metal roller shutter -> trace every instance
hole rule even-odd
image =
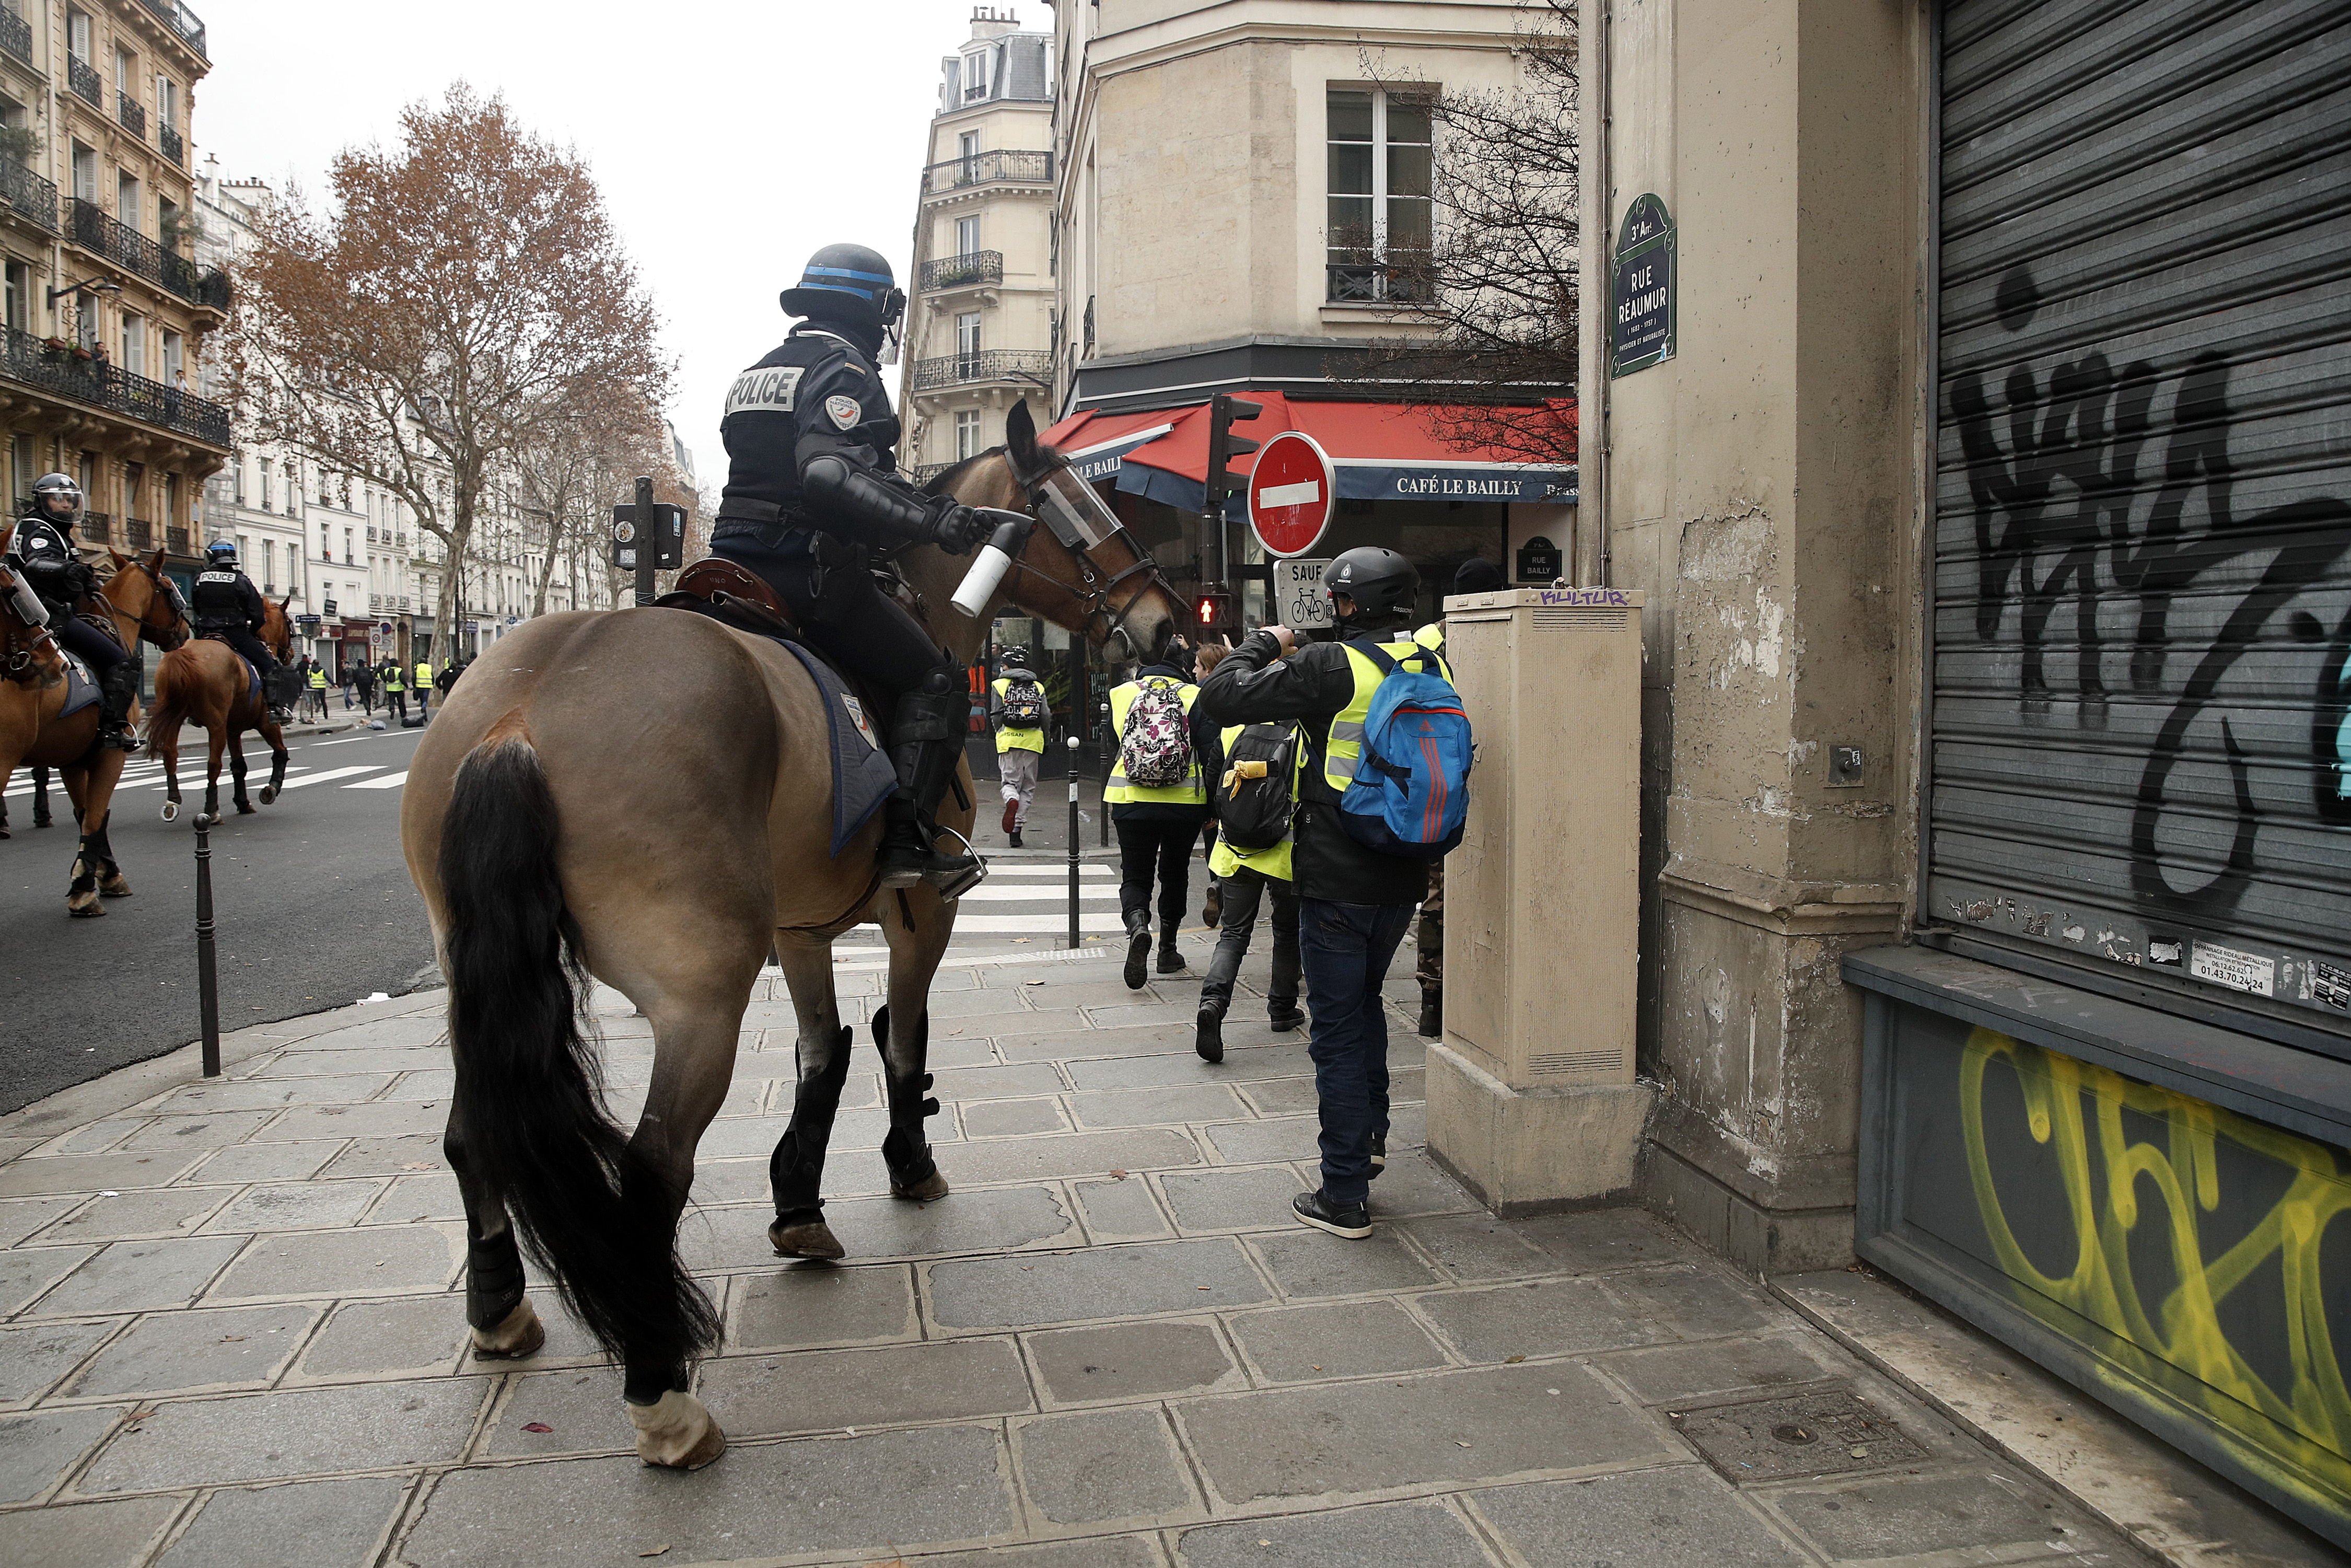
[[[1942,19],[1938,444],[1927,921],[1971,929],[2019,950],[2053,949],[2235,1003],[2347,1055],[2324,1030],[2351,1031],[2351,6],[2327,0],[1953,0]]]

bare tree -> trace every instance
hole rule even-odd
[[[631,494],[634,475],[664,475],[670,464],[665,428],[653,407],[608,382],[589,386],[576,403],[552,412],[517,442],[513,461],[522,485],[522,507],[537,522],[542,556],[533,588],[532,615],[544,614],[557,561],[580,555],[583,547],[599,548],[609,536],[609,506]],[[574,574],[575,597],[584,585]]]
[[[1428,100],[1435,141],[1434,236],[1429,252],[1391,254],[1389,298],[1403,300],[1397,324],[1420,329],[1332,364],[1333,375],[1352,385],[1404,396],[1425,412],[1440,439],[1459,447],[1490,447],[1526,462],[1573,464],[1577,454],[1576,413],[1571,392],[1577,381],[1580,219],[1578,0],[1531,0],[1514,47],[1522,79],[1512,89],[1434,93]],[[1390,90],[1411,92],[1416,84],[1398,81]]]
[[[297,196],[277,204],[257,226],[256,247],[244,264],[242,306],[227,348],[235,385],[262,440],[286,442],[342,473],[360,476],[398,495],[444,548],[435,622],[454,648],[467,554],[503,464],[557,411],[602,397],[659,406],[672,371],[653,350],[658,321],[583,162],[528,132],[496,97],[484,100],[460,82],[438,106],[421,102],[403,111],[398,148],[346,148],[329,168],[331,209],[314,213]]]

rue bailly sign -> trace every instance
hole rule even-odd
[[[1612,284],[1610,329],[1610,374],[1622,377],[1674,357],[1676,350],[1676,230],[1664,202],[1654,193],[1646,193],[1633,201],[1622,223],[1616,246]]]

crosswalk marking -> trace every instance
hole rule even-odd
[[[962,894],[962,902],[998,902],[1029,901],[1056,897],[1066,903],[1067,896],[1066,881],[1060,887],[1049,887],[1033,883],[1023,885],[996,885],[992,881]],[[1115,899],[1118,893],[1116,886],[1105,883],[1081,884],[1079,891],[1081,901]]]
[[[1013,862],[996,858],[987,863],[990,879],[1001,877],[1021,877],[1067,879],[1067,862]],[[1111,867],[1081,861],[1080,868],[1082,878],[1109,878],[1115,875]]]
[[[955,936],[1020,933],[1067,932],[1066,907],[1062,912],[1050,915],[985,915],[959,914],[955,925]],[[1081,910],[1080,925],[1081,935],[1102,935],[1116,933],[1123,928],[1118,917],[1108,911]]]
[[[404,784],[409,775],[407,769],[381,778],[364,780],[344,785],[344,789],[387,789],[398,788]]]
[[[298,780],[289,780],[283,788],[289,789],[355,776],[359,774],[380,771],[383,765],[363,765],[332,769],[309,775]]]

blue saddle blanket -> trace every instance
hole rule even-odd
[[[247,701],[258,705],[261,694],[261,679],[256,666],[248,659],[240,653],[238,657],[246,671],[248,678]]]
[[[99,701],[100,694],[96,680],[79,658],[70,653],[65,653],[68,693],[57,716],[61,718],[74,715]]]
[[[801,644],[774,638],[798,659],[827,698],[828,747],[832,777],[832,830],[830,854],[835,857],[885,802],[896,787],[896,771],[884,755],[872,722],[838,672]]]

